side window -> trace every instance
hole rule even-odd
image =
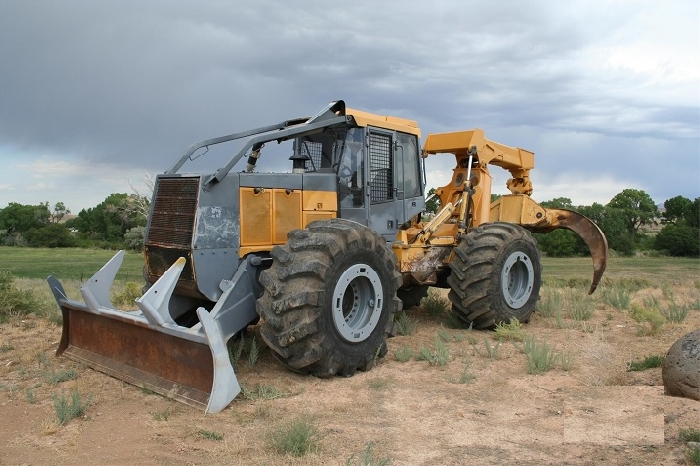
[[[420,169],[420,163],[417,136],[403,133],[397,133],[397,140],[399,148],[399,153],[402,157],[403,166],[398,168],[397,178],[400,190],[403,190],[405,198],[421,196]]]
[[[307,172],[312,172],[330,170],[336,167],[334,158],[337,148],[341,146],[345,138],[345,130],[338,131],[327,129],[323,132],[299,137],[294,142],[294,154],[304,157],[305,161],[305,168]]]
[[[393,200],[393,154],[391,140],[391,135],[376,133],[370,133],[369,138],[370,198],[371,203],[378,203]]]
[[[362,128],[351,128],[346,133],[345,140],[340,142],[336,147],[335,154],[337,154],[334,159],[338,159],[337,168],[338,181],[339,185],[338,190],[339,199],[341,207],[362,207],[364,204],[364,166],[363,162],[364,144],[364,133]]]
[[[300,154],[309,158],[306,164],[306,172],[312,172],[318,170],[322,164],[322,152],[323,146],[321,142],[313,141],[307,138],[300,139]]]

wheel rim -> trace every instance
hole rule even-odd
[[[332,304],[333,321],[338,332],[346,340],[353,343],[360,342],[368,338],[376,326],[381,314],[383,295],[383,289],[378,274],[369,266],[365,264],[356,264],[347,269],[340,277],[334,289]]]
[[[532,293],[534,282],[534,269],[531,260],[528,255],[522,252],[514,252],[506,259],[501,276],[501,288],[503,296],[506,302],[511,308],[518,309],[524,306],[529,299]]]

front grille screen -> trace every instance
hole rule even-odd
[[[191,249],[192,240],[197,211],[200,177],[179,177],[177,178],[158,178],[154,203],[146,245],[151,245],[184,249]]]

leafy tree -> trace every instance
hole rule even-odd
[[[633,253],[635,248],[633,238],[627,231],[622,211],[595,202],[590,206],[574,206],[569,198],[561,197],[540,203],[544,208],[556,208],[573,210],[587,217],[597,225],[606,236],[610,248],[625,256]],[[550,256],[561,256],[589,255],[588,247],[582,239],[570,230],[559,229],[550,233],[544,234],[535,234],[540,250]]]
[[[599,227],[606,237],[610,248],[624,255],[631,255],[635,250],[634,238],[627,231],[624,215],[622,211],[608,206],[604,206],[598,203],[594,203],[590,206],[579,206],[577,211],[591,220]],[[579,250],[585,246],[582,240],[578,239]]]
[[[669,224],[662,229],[656,236],[654,242],[654,248],[658,250],[665,250],[674,256],[683,256],[698,257],[700,254],[700,229],[684,225],[679,225]]]
[[[134,194],[111,194],[104,201],[94,208],[84,209],[79,213],[78,217],[66,223],[67,226],[76,228],[82,233],[96,239],[116,243],[121,243],[127,230],[139,226],[145,226],[146,220],[135,206],[139,200]]]
[[[50,217],[52,223],[58,223],[62,220],[64,216],[72,212],[67,208],[63,202],[57,202],[54,207],[53,211],[51,213]]]
[[[548,256],[555,257],[565,257],[579,255],[577,248],[577,237],[573,232],[563,229],[558,229],[548,233],[536,233],[535,236],[539,249]]]
[[[564,257],[584,254],[588,251],[584,243],[583,250],[578,244],[577,235],[570,230],[562,229],[558,229],[548,233],[539,233],[535,234],[539,249],[548,256],[557,257]],[[571,199],[562,197],[542,202],[541,205],[546,208],[565,209],[573,209]]]
[[[652,198],[643,190],[629,189],[625,189],[621,192],[614,196],[612,200],[608,203],[608,207],[619,209],[622,213],[628,233],[634,236],[641,226],[655,223],[655,219],[658,215],[658,210]]]
[[[574,208],[571,199],[563,197],[560,197],[547,201],[541,203],[542,206],[547,208],[568,209],[574,210]]]
[[[50,214],[48,204],[30,205],[25,205],[17,203],[9,203],[8,206],[0,211],[0,230],[6,230],[7,234],[23,233],[33,228],[40,228],[49,223]]]
[[[124,236],[125,247],[137,251],[141,251],[144,245],[145,241],[145,226],[137,226],[127,231]]]
[[[433,214],[437,213],[440,207],[440,199],[436,192],[436,188],[431,188],[427,194],[429,199],[426,203],[425,212],[428,213],[433,213]],[[434,196],[431,199],[430,196]]]
[[[694,199],[694,201],[689,208],[687,213],[685,217],[685,220],[688,226],[696,228],[700,228],[700,197]]]

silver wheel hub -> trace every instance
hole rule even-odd
[[[371,267],[365,264],[357,264],[348,268],[340,277],[333,291],[332,304],[333,322],[340,335],[346,340],[353,343],[361,342],[368,338],[376,326],[381,315],[383,295],[383,288],[378,275]]]
[[[532,293],[534,282],[534,269],[531,260],[528,255],[522,252],[513,252],[506,260],[501,275],[501,291],[506,302],[511,308],[518,309],[522,307],[526,304]]]

